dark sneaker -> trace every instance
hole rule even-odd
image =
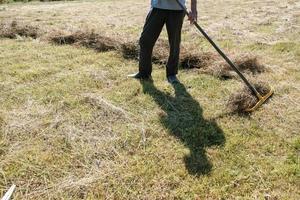
[[[139,72],[137,73],[128,75],[129,78],[133,78],[141,80],[151,79],[151,75],[146,75],[142,74]]]
[[[170,84],[174,84],[179,83],[181,82],[177,79],[176,75],[170,75],[172,76],[168,76],[167,79]]]

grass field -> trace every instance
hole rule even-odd
[[[166,82],[164,65],[154,64],[153,82],[139,82],[125,77],[137,70],[138,61],[126,59],[117,51],[98,52],[88,48],[71,45],[54,45],[45,39],[54,32],[68,33],[79,30],[94,30],[106,36],[123,42],[137,40],[149,9],[148,0],[132,1],[99,0],[92,1],[11,3],[0,5],[0,23],[14,21],[39,27],[39,34],[37,39],[18,36],[14,39],[0,38],[0,197],[13,184],[17,185],[13,199],[268,199],[300,199],[300,135],[300,3],[296,0],[275,1],[233,0],[199,1],[199,22],[229,55],[252,53],[269,69],[263,73],[246,76],[254,80],[265,80],[275,89],[275,95],[261,108],[250,115],[239,115],[230,112],[225,104],[232,93],[243,86],[238,79],[223,80],[202,72],[198,69],[180,70],[179,77],[182,83],[172,87]],[[186,21],[183,30],[183,46],[202,52],[214,52],[210,45]],[[161,38],[166,39],[165,30]]]

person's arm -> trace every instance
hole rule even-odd
[[[191,23],[196,22],[197,20],[198,15],[197,10],[197,0],[191,0],[191,12],[189,14],[189,19]]]

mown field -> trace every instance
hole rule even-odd
[[[158,62],[154,63],[153,82],[140,82],[126,77],[137,70],[137,60],[124,57],[118,47],[99,51],[90,40],[66,45],[59,45],[49,38],[81,32],[94,32],[121,44],[137,40],[149,9],[148,0],[132,1],[99,0],[91,1],[10,3],[0,5],[0,24],[10,24],[0,30],[0,136],[0,197],[13,183],[17,186],[13,199],[268,199],[300,199],[300,168],[299,164],[300,144],[300,2],[296,0],[275,1],[237,0],[198,1],[199,22],[232,58],[251,54],[267,69],[257,74],[245,71],[246,76],[252,80],[262,80],[268,82],[275,90],[274,96],[257,111],[249,115],[234,114],[226,105],[229,97],[243,86],[239,79],[232,77],[225,79],[199,68],[181,69],[179,73],[180,84],[172,86],[166,82],[164,64]],[[182,43],[185,52],[191,52],[197,55],[216,55],[204,38],[186,21],[184,25]],[[12,24],[25,26],[38,34],[28,37],[20,32],[9,37],[1,32]],[[166,41],[166,30],[160,38]],[[218,66],[215,61],[206,65]]]

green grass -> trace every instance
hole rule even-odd
[[[276,101],[272,101],[250,118],[231,115],[223,115],[227,109],[224,104],[236,81],[221,81],[211,76],[185,71],[179,73],[183,84],[173,88],[165,82],[164,69],[155,67],[154,76],[154,83],[131,80],[126,78],[126,74],[136,70],[137,63],[123,59],[114,52],[98,53],[82,48],[76,49],[71,46],[56,46],[30,41],[1,40],[1,100],[1,136],[0,140],[1,164],[1,191],[13,183],[17,184],[16,198],[47,198],[47,194],[54,198],[78,199],[83,198],[97,199],[102,198],[169,198],[189,199],[200,198],[225,199],[240,198],[244,199],[263,198],[266,194],[283,199],[297,199],[297,180],[299,180],[299,139],[293,139],[293,133],[275,121],[283,119],[267,110],[276,107]],[[267,115],[268,121],[260,122]]]
[[[286,54],[293,55],[298,61],[300,58],[300,46],[299,42],[277,42],[273,44],[263,44],[265,43],[252,44],[246,47],[255,50],[268,50],[278,55],[279,54],[283,54],[288,55]]]
[[[250,115],[242,116],[229,113],[226,103],[231,93],[242,87],[241,83],[235,79],[225,81],[202,73],[198,70],[179,70],[179,79],[183,83],[173,87],[166,82],[164,66],[154,65],[153,82],[144,82],[128,79],[126,75],[137,71],[138,62],[125,59],[116,52],[98,53],[89,49],[71,46],[56,46],[42,41],[19,37],[14,40],[0,38],[0,196],[2,196],[12,184],[17,184],[14,199],[269,199],[300,199],[299,187],[300,173],[299,158],[300,144],[299,131],[299,90],[300,72],[298,67],[299,59],[299,41],[294,40],[259,43],[248,41],[235,43],[230,39],[215,39],[228,52],[244,51],[260,55],[260,61],[268,67],[268,71],[252,78],[267,81],[275,90],[275,95],[257,111]],[[211,50],[211,46],[194,32],[184,31],[183,40],[187,47],[198,48],[204,51]],[[124,32],[134,35],[140,30],[137,25],[132,25],[130,29],[125,28],[128,24],[124,23]],[[274,34],[275,29],[268,27],[258,28],[254,30],[268,34]],[[69,7],[65,2],[60,8],[61,16],[67,15],[62,10]],[[224,29],[220,35],[231,35],[231,29]],[[28,10],[24,14],[34,18],[37,14]],[[57,25],[55,20],[51,21],[41,16],[45,22]],[[9,13],[12,8],[8,6],[2,13]],[[85,9],[91,9],[91,2],[85,5]],[[100,24],[102,18],[94,16]],[[92,2],[101,7],[101,3]],[[10,15],[1,14],[6,18]],[[72,9],[78,6],[72,4]],[[16,10],[19,5],[13,5]]]
[[[270,23],[265,23],[267,24],[262,24],[257,27],[257,31],[263,34],[273,34],[271,33],[275,32],[276,28],[277,28],[274,24]]]

